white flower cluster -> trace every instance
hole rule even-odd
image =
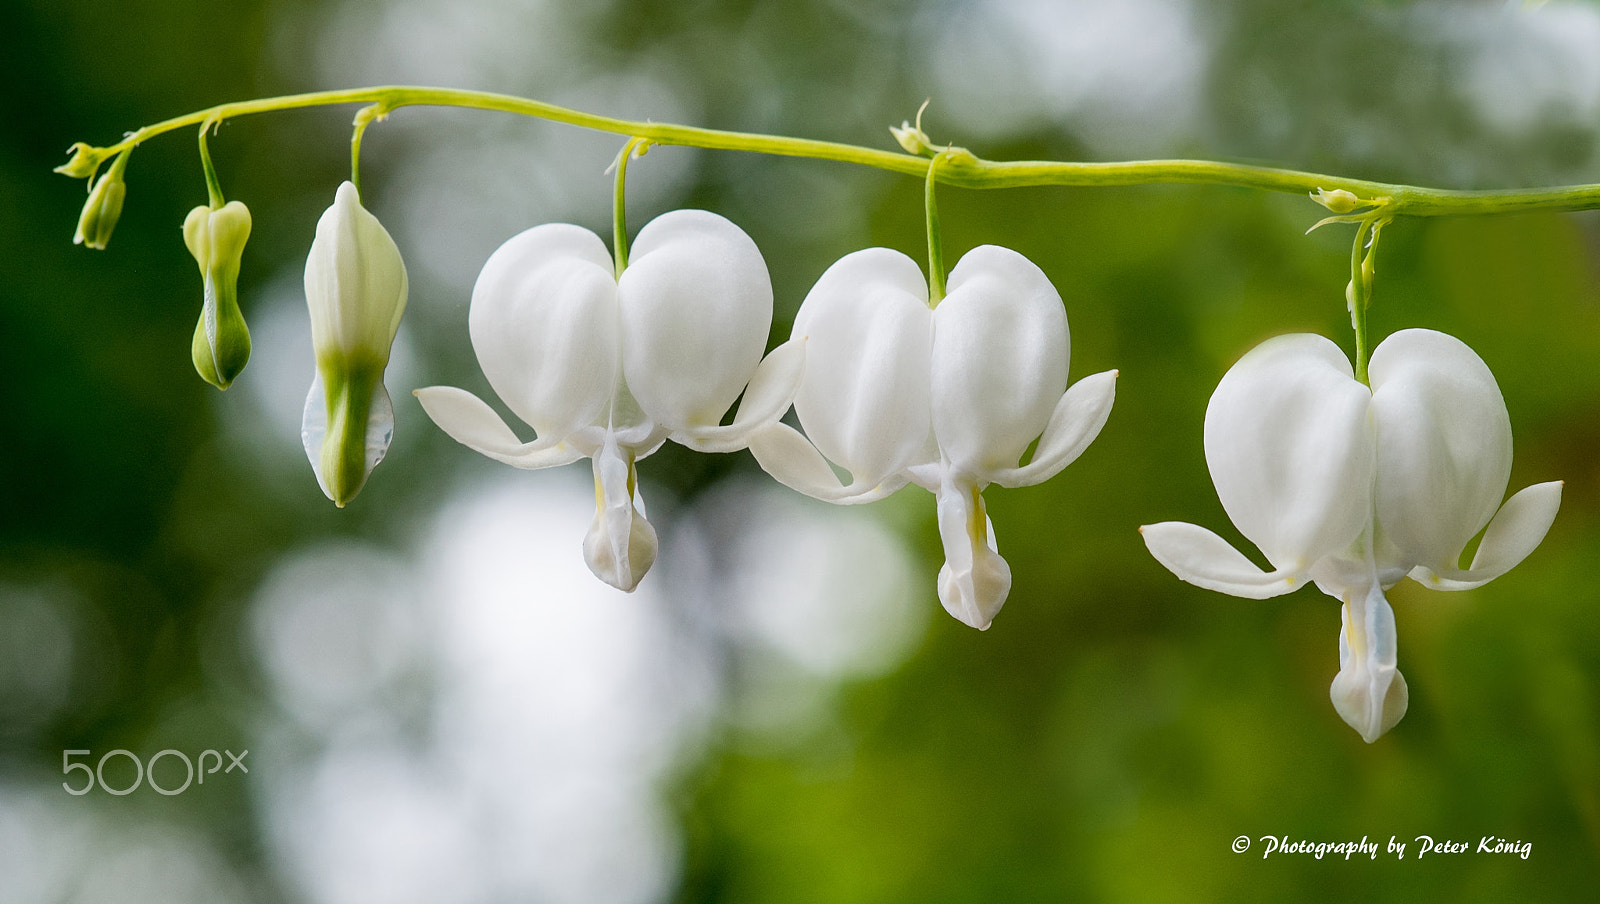
[[[1069,337],[1062,299],[1042,270],[1014,251],[994,246],[973,248],[951,272],[944,297],[933,296],[918,264],[898,252],[876,247],[846,255],[823,274],[800,306],[791,338],[766,355],[773,291],[760,250],[739,227],[712,212],[679,209],[641,229],[629,264],[621,269],[595,233],[563,223],[537,226],[510,239],[491,256],[473,288],[470,337],[484,375],[503,403],[535,432],[525,441],[485,402],[463,389],[440,386],[415,391],[427,414],[455,440],[491,458],[528,470],[591,460],[597,509],[582,548],[591,571],[614,587],[633,590],[656,560],[658,543],[640,492],[636,465],[670,440],[702,453],[750,449],[766,472],[798,492],[837,504],[869,503],[913,483],[935,494],[944,558],[937,595],[950,614],[974,628],[988,628],[1012,586],[981,496],[986,485],[1027,486],[1049,479],[1082,453],[1103,428],[1114,402],[1115,370],[1068,383]],[[1407,575],[1432,588],[1456,590],[1479,586],[1513,568],[1541,542],[1559,507],[1561,483],[1538,483],[1501,504],[1510,473],[1512,436],[1504,402],[1488,366],[1458,339],[1417,328],[1393,334],[1373,353],[1368,383],[1359,382],[1342,352],[1324,336],[1278,336],[1247,354],[1224,376],[1207,409],[1204,449],[1219,497],[1234,524],[1272,563],[1265,571],[1210,530],[1172,521],[1141,528],[1150,553],[1181,578],[1204,588],[1259,600],[1311,583],[1341,601],[1340,668],[1330,690],[1335,709],[1370,743],[1404,715],[1408,690],[1396,667],[1395,623],[1384,592]],[[393,413],[381,379],[406,295],[405,271],[393,242],[346,183],[320,224],[305,275],[319,369],[305,410],[305,447],[325,492],[340,504],[355,494],[388,445]],[[1484,532],[1470,568],[1459,567],[1464,548]],[[792,405],[801,430],[782,423]]]
[[[997,552],[979,492],[991,481],[1014,487],[1039,482],[1059,471],[1087,446],[1110,413],[1114,373],[1089,378],[1067,393],[1068,337],[1062,301],[1040,269],[1016,253],[995,247],[976,248],[952,273],[949,293],[935,309],[919,267],[899,253],[877,248],[849,255],[825,273],[799,310],[792,337],[765,357],[773,294],[764,260],[753,241],[731,221],[707,211],[681,210],[665,214],[641,229],[628,266],[618,275],[603,241],[587,230],[565,224],[540,225],[509,240],[490,257],[474,289],[469,320],[472,342],[485,376],[500,398],[537,436],[526,443],[484,402],[460,388],[431,386],[415,393],[431,418],[462,444],[519,468],[544,468],[589,457],[594,468],[597,510],[583,549],[593,573],[619,589],[634,589],[656,558],[657,539],[643,512],[635,465],[670,439],[697,451],[724,452],[750,447],[764,468],[792,488],[832,503],[856,503],[882,498],[912,481],[936,493],[947,558],[938,591],[948,611],[972,626],[986,629],[1008,593],[1011,574]],[[793,404],[805,435],[779,422]],[[827,460],[849,470],[852,481],[843,485]],[[1039,448],[1025,467],[1018,461],[1035,439]],[[735,418],[722,426],[723,415],[742,396]]]

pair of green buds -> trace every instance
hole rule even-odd
[[[222,203],[218,192],[212,204],[198,206],[189,213],[183,225],[184,242],[198,264],[203,278],[203,305],[191,346],[192,361],[200,376],[219,389],[226,389],[245,367],[251,351],[249,332],[238,305],[237,284],[243,251],[253,225],[248,208],[240,201]],[[71,177],[93,179],[73,240],[97,251],[105,249],[121,213],[126,192],[125,171],[132,148],[118,153],[107,173],[94,178],[107,153],[79,142],[72,149],[73,159],[56,170]]]

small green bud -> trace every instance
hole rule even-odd
[[[83,244],[90,248],[101,250],[105,248],[120,216],[125,195],[124,173],[129,152],[125,150],[117,159],[110,170],[95,182],[80,216],[74,238],[74,244]]]
[[[1328,190],[1320,188],[1316,192],[1311,194],[1311,198],[1333,213],[1340,214],[1348,213],[1360,207],[1369,206],[1372,202],[1364,201],[1352,192],[1342,189]]]
[[[923,132],[921,124],[923,114],[931,102],[931,99],[925,100],[917,112],[915,124],[904,120],[899,128],[891,126],[890,130],[899,145],[909,154],[932,157],[939,152],[939,148],[935,147],[927,134]]]
[[[244,368],[249,358],[251,347],[248,329],[238,305],[237,283],[243,251],[251,230],[251,215],[243,202],[233,201],[215,209],[204,205],[194,208],[186,218],[183,229],[185,243],[199,265],[204,287],[202,311],[192,340],[191,353],[196,370],[205,380],[220,389],[226,389]]]
[[[83,142],[77,142],[67,149],[73,155],[67,163],[57,167],[52,171],[74,178],[92,178],[108,155],[104,149],[95,148]]]
[[[908,121],[903,121],[900,127],[890,126],[891,133],[901,147],[908,153],[920,156],[930,156],[937,152],[920,126],[914,125]]]

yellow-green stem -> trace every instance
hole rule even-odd
[[[629,160],[641,146],[648,146],[648,140],[634,137],[626,143],[615,162],[614,201],[613,206],[614,260],[616,277],[620,278],[628,264],[628,235],[626,225],[626,207],[625,198],[626,172]]]
[[[208,120],[201,125],[198,137],[199,152],[207,185],[209,206],[214,210],[219,209],[226,203],[214,165],[209,153],[208,142],[208,132],[217,125],[217,121]]]
[[[1364,198],[1387,197],[1387,216],[1428,216],[1503,213],[1539,210],[1580,210],[1600,207],[1600,183],[1529,190],[1455,191],[1386,183],[1257,166],[1198,160],[1156,160],[1104,163],[1037,161],[993,162],[963,155],[943,163],[936,181],[967,188],[998,188],[1047,185],[1102,186],[1168,183],[1217,184],[1292,193],[1344,189]],[[689,146],[831,160],[859,164],[913,176],[926,176],[926,157],[832,142],[717,130],[665,123],[630,121],[607,117],[514,96],[468,90],[404,86],[381,86],[300,94],[223,104],[147,126],[103,150],[115,153],[169,131],[205,121],[282,110],[353,103],[375,104],[385,113],[401,107],[424,105],[460,107],[525,115],[591,129],[646,139],[655,144]]]
[[[936,204],[936,169],[943,155],[937,155],[928,162],[925,184],[925,208],[929,266],[928,280],[929,284],[929,306],[936,307],[946,294],[946,285],[941,226]]]
[[[1351,258],[1351,303],[1352,325],[1355,336],[1356,355],[1355,360],[1355,379],[1364,384],[1368,384],[1367,362],[1369,353],[1366,311],[1369,301],[1369,291],[1363,271],[1363,253],[1369,237],[1374,232],[1375,220],[1365,219],[1360,222],[1352,247]]]
[[[362,108],[354,118],[351,145],[351,182],[360,197],[361,186],[359,169],[361,146],[366,128],[374,121],[382,118],[387,115],[387,108],[381,102]]]

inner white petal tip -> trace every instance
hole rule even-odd
[[[1402,674],[1396,669],[1379,670],[1383,674],[1365,673],[1360,669],[1353,671],[1341,671],[1330,685],[1330,698],[1341,719],[1358,732],[1367,744],[1373,743],[1390,730],[1402,719],[1408,709],[1409,695],[1407,684]],[[1381,707],[1374,704],[1380,693],[1382,697]]]

